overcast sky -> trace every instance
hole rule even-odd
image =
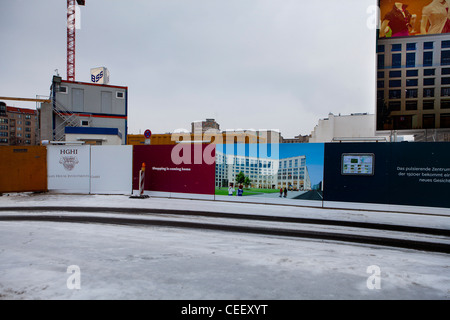
[[[319,119],[327,117],[328,113],[345,114],[364,112],[375,113],[375,30],[367,26],[369,16],[367,9],[375,4],[376,0],[324,0],[318,1],[288,0],[86,0],[86,6],[81,8],[81,29],[77,30],[76,49],[76,81],[90,82],[90,68],[106,66],[111,74],[109,84],[127,86],[129,90],[129,133],[139,133],[148,128],[154,133],[171,132],[180,128],[190,129],[190,122],[213,117],[223,129],[253,128],[258,129],[279,129],[284,137],[292,137],[299,134],[310,134]],[[34,97],[38,95],[48,95],[52,77],[57,68],[62,78],[66,79],[66,0],[0,0],[0,96]],[[8,101],[8,105],[35,108],[35,104]]]

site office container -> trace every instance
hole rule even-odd
[[[11,192],[43,192],[47,191],[47,149],[43,146],[0,146],[0,193]]]

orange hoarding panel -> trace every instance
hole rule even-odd
[[[47,191],[47,152],[45,147],[41,146],[32,146],[28,147],[22,146],[0,146],[0,193],[9,192],[30,192]]]

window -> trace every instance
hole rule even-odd
[[[8,132],[0,132],[0,137],[8,137]]]
[[[408,51],[416,50],[416,43],[407,43],[406,48],[407,52]]]
[[[413,100],[415,101],[406,101],[406,110],[417,110],[417,106],[418,104],[417,100]]]
[[[406,98],[417,98],[418,94],[418,89],[407,89],[406,92]]]
[[[409,77],[417,77],[418,75],[418,70],[407,70],[406,72],[406,76]]]
[[[396,71],[391,71],[389,72],[389,76],[390,78],[401,77],[402,74],[401,70],[394,70]]]
[[[382,90],[378,90],[377,93],[377,99],[380,100],[384,99],[384,91]]]
[[[407,53],[406,56],[406,67],[415,67],[416,54],[414,53]]]
[[[0,138],[0,143],[8,143],[8,139],[6,138]]]
[[[385,55],[383,54],[379,54],[378,57],[378,69],[384,69],[385,65]]]
[[[423,103],[423,110],[433,110],[434,108],[435,101],[433,100],[424,100]]]
[[[392,101],[390,102],[389,103],[389,110],[394,111],[400,111],[401,109],[401,101]]]
[[[409,87],[414,86],[418,86],[418,79],[407,79],[406,82],[406,86]]]
[[[450,114],[441,114],[440,119],[440,128],[450,128]]]
[[[450,100],[441,100],[441,109],[450,109]]]
[[[435,115],[433,114],[424,114],[423,117],[423,123],[422,127],[425,129],[434,129],[435,127]]]
[[[434,43],[432,42],[424,42],[424,50],[433,49],[434,47]]]
[[[401,51],[402,49],[402,45],[400,44],[392,44],[391,52],[392,51]]]
[[[377,74],[377,78],[384,78],[385,73],[383,72],[385,71],[378,71]]]
[[[450,96],[450,88],[441,88],[441,96]]]
[[[118,91],[117,93],[116,91],[116,98],[121,99],[125,98],[124,97],[124,92],[122,92]]]
[[[65,94],[69,93],[68,92],[68,87],[66,86],[60,86],[59,88],[59,92]]]
[[[377,48],[377,53],[385,52],[385,45],[378,45]]]
[[[401,99],[401,90],[389,90],[389,99]]]
[[[395,68],[400,68],[401,66],[401,54],[392,54],[392,67]]]
[[[450,77],[444,77],[442,78],[441,79],[441,83],[442,85],[446,85],[450,84]]]
[[[434,86],[435,84],[435,78],[424,78],[423,81],[423,85],[426,86]]]
[[[424,52],[423,57],[423,66],[432,66],[433,64],[433,52]]]
[[[450,50],[444,50],[446,51],[441,51],[441,65],[450,65]]]
[[[424,69],[424,76],[434,76],[435,74],[435,69]]]
[[[378,81],[377,82],[377,88],[382,89],[383,89],[385,84],[384,80],[380,80]]]
[[[444,40],[446,41],[442,41],[441,44],[441,48],[450,48],[450,41],[448,40]]]
[[[392,88],[401,87],[401,80],[389,80],[389,87]]]
[[[424,88],[423,91],[423,96],[424,98],[429,97],[434,97],[434,88]]]

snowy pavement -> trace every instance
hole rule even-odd
[[[0,299],[181,299],[186,300],[209,299],[252,300],[307,299],[450,299],[450,255],[411,250],[324,241],[191,229],[46,222],[4,222],[0,223]],[[155,198],[143,199],[130,199],[125,196],[26,194],[14,194],[0,197],[0,207],[60,206],[63,215],[65,206],[179,209],[289,216],[400,224],[450,229],[450,217],[383,212],[321,209],[316,208],[232,203],[212,201]],[[207,221],[203,216],[194,218]],[[0,212],[6,215],[12,212]]]

